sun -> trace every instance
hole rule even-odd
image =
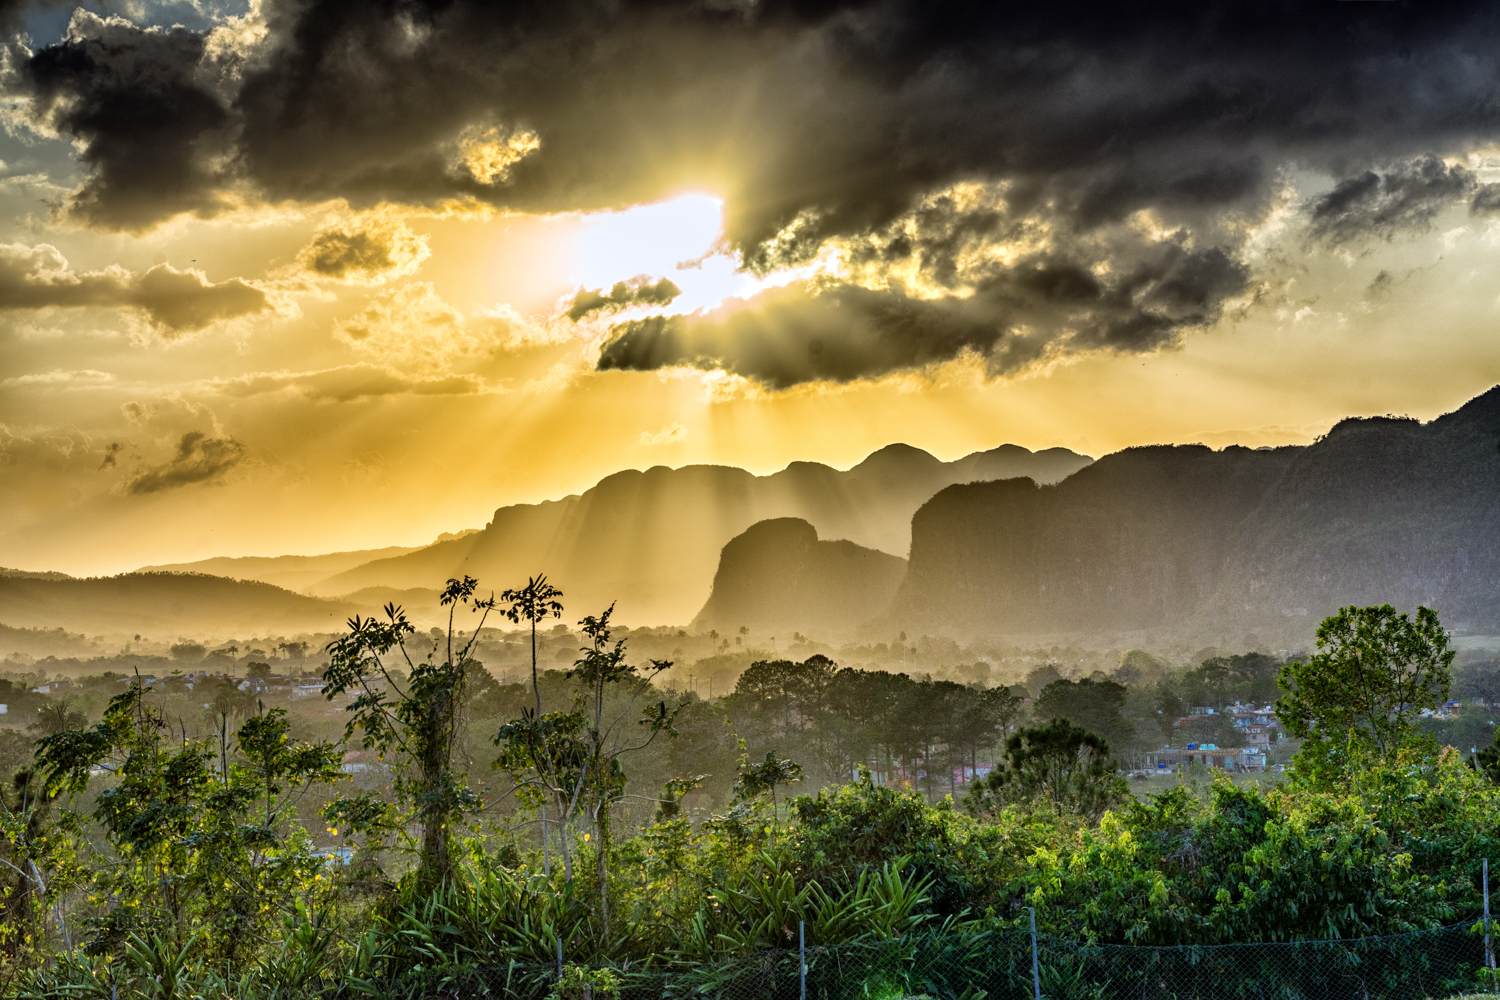
[[[723,242],[723,199],[709,192],[689,191],[660,202],[587,215],[572,242],[571,281],[585,289],[598,289],[640,276],[669,279],[683,291],[665,312],[680,313],[712,308],[731,298],[748,297],[768,286],[788,280],[785,275],[757,276],[741,270],[738,255]]]
[[[629,209],[586,216],[583,230],[575,237],[575,279],[586,287],[599,287],[642,274],[662,277],[693,266],[713,250],[723,231],[723,200],[704,192],[689,192],[658,203],[634,206]]]

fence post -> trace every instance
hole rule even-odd
[[[1495,969],[1495,959],[1493,951],[1490,930],[1490,917],[1488,879],[1488,858],[1483,860],[1483,901],[1484,923],[1484,937],[1486,968]]]
[[[806,1000],[806,969],[805,946],[805,922],[799,919],[799,983],[801,1000]]]
[[[563,973],[563,948],[560,936],[556,936],[557,954],[556,962],[557,970],[557,974],[559,981]]]
[[[1035,912],[1034,907],[1030,907],[1030,932],[1035,1000],[1041,1000],[1041,996],[1037,944]]]

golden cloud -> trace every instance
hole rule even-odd
[[[466,395],[487,391],[483,380],[471,375],[449,375],[428,378],[409,376],[387,367],[361,363],[316,371],[261,373],[227,379],[218,379],[203,383],[201,387],[226,396],[242,398],[287,390],[298,392],[315,401],[345,402],[361,399],[405,394],[422,395]]]
[[[463,169],[476,181],[485,185],[491,185],[508,180],[513,166],[541,147],[540,138],[535,132],[524,129],[504,130],[495,126],[471,126],[460,135],[458,142],[458,155],[454,167]]]
[[[315,277],[360,285],[379,285],[415,273],[431,255],[426,236],[415,234],[399,219],[368,217],[323,228],[298,255],[298,262],[304,271]]]
[[[161,336],[172,339],[220,322],[269,310],[272,306],[264,290],[237,277],[214,283],[200,269],[179,270],[165,263],[138,274],[114,265],[99,271],[72,271],[63,255],[52,245],[0,244],[0,310],[32,310],[48,308],[118,308],[143,316]]]
[[[214,437],[199,431],[191,431],[184,434],[178,442],[176,453],[166,462],[139,470],[125,485],[126,491],[132,494],[148,494],[193,484],[219,481],[245,458],[248,450],[243,443],[232,437]]]
[[[353,349],[400,368],[433,371],[444,370],[460,360],[566,341],[569,335],[559,326],[538,326],[507,307],[481,310],[467,316],[437,295],[431,282],[412,282],[373,297],[359,312],[335,322],[334,335]]]

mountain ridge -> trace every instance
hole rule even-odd
[[[1346,418],[1311,445],[1252,451],[1235,445],[1217,452],[1202,446],[1148,446],[1111,453],[1063,482],[1043,487],[1014,480],[948,487],[915,514],[909,572],[887,618],[893,626],[937,628],[954,634],[1103,635],[1155,630],[1208,638],[1238,633],[1292,643],[1309,642],[1316,623],[1342,605],[1390,602],[1407,611],[1419,602],[1437,608],[1455,628],[1500,629],[1500,405],[1500,386],[1427,423],[1396,417]]]
[[[895,444],[880,449],[844,472],[820,463],[797,462],[763,477],[732,466],[691,465],[673,469],[663,466],[615,472],[582,493],[544,502],[503,506],[479,534],[353,568],[317,584],[312,591],[332,596],[370,587],[439,587],[447,577],[468,574],[497,589],[517,585],[541,571],[563,589],[568,607],[593,612],[617,601],[619,620],[633,625],[688,622],[708,596],[723,546],[755,522],[781,517],[798,517],[814,525],[821,536],[847,539],[864,547],[890,553],[908,546],[911,513],[945,485],[977,478],[1026,473],[1051,482],[1065,477],[1093,460],[1063,449],[1029,450],[1011,444],[946,463],[911,445]]]
[[[60,580],[0,577],[0,621],[13,628],[56,628],[92,634],[153,632],[170,635],[229,635],[259,632],[281,633],[339,631],[349,616],[370,611],[366,607],[307,596],[265,582],[237,580],[197,573],[134,573]]]
[[[141,566],[134,573],[201,573],[233,579],[260,581],[291,590],[302,591],[329,577],[345,570],[374,560],[402,555],[417,551],[424,546],[387,546],[370,549],[343,551],[314,555],[244,556],[235,557],[223,556],[185,562]]]

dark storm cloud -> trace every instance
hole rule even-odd
[[[1477,182],[1473,173],[1461,165],[1449,166],[1437,157],[1428,155],[1398,166],[1381,174],[1369,171],[1343,181],[1312,205],[1309,235],[1313,240],[1336,245],[1354,243],[1369,237],[1389,239],[1402,232],[1423,231],[1429,228],[1437,215],[1475,191]]]
[[[202,482],[210,482],[220,478],[244,459],[247,450],[244,444],[234,438],[209,436],[199,430],[184,433],[179,442],[176,454],[167,462],[138,471],[126,484],[126,490],[133,494],[148,494]]]
[[[267,310],[271,306],[264,292],[239,278],[213,283],[198,271],[180,271],[169,265],[157,265],[140,274],[116,267],[82,272],[71,270],[62,255],[50,245],[0,244],[0,309],[37,309],[51,307],[95,307],[124,308],[143,314],[163,337],[173,338],[221,321]]]
[[[1477,188],[1470,203],[1471,214],[1478,216],[1493,215],[1500,211],[1500,184],[1484,184]]]
[[[35,126],[69,136],[83,146],[78,158],[89,171],[87,181],[72,195],[71,208],[79,216],[105,229],[142,230],[173,214],[188,212],[211,216],[223,206],[219,186],[225,179],[221,158],[227,153],[229,110],[209,84],[216,68],[209,62],[205,35],[184,28],[142,29],[117,18],[104,19],[80,10],[74,15],[68,40],[28,55],[17,46],[11,48],[5,80],[8,93],[25,100],[25,114]]]
[[[814,292],[797,286],[764,292],[744,308],[722,309],[707,315],[654,317],[617,325],[599,360],[600,369],[648,370],[677,365],[724,369],[779,389],[807,381],[845,382],[876,374],[931,365],[971,352],[982,357],[993,374],[1015,371],[1055,350],[1135,352],[1158,348],[1173,341],[1183,327],[1207,324],[1217,318],[1222,300],[1245,289],[1245,269],[1217,249],[1198,253],[1170,243],[1150,260],[1141,259],[1130,273],[1100,277],[1065,258],[1038,257],[997,269],[969,297],[916,298],[896,288],[876,291],[846,284]]]
[[[581,291],[575,298],[566,315],[575,322],[592,313],[602,311],[617,311],[633,305],[668,305],[681,294],[681,289],[666,277],[654,282],[644,277],[639,277],[628,282],[618,282],[607,292],[602,289]]]
[[[818,231],[856,232],[901,215],[919,193],[956,180],[996,176],[1028,181],[1034,197],[1057,198],[1080,225],[1117,218],[1143,207],[1174,207],[1184,214],[1258,205],[1278,164],[1290,157],[1358,177],[1364,164],[1433,152],[1493,135],[1500,110],[1487,96],[1494,85],[1495,16],[1487,6],[1177,3],[975,5],[953,2],[762,3],[733,15],[696,2],[369,3],[350,0],[273,0],[263,7],[269,34],[253,51],[226,54],[200,32],[140,29],[80,13],[66,41],[13,55],[11,87],[35,119],[79,139],[95,175],[80,209],[105,225],[192,209],[213,201],[204,184],[232,176],[250,181],[271,197],[421,200],[468,195],[523,209],[599,207],[661,196],[688,181],[729,187],[732,236],[745,245],[759,243],[808,209],[819,213]],[[465,168],[462,145],[494,120],[535,132],[541,144],[502,175]]]
[[[1054,344],[1090,342],[1122,323],[1150,332],[1110,343],[1158,344],[1222,308],[1222,298],[1188,310],[1113,304],[1114,287],[1160,254],[1150,241],[1117,239],[1122,226],[1148,227],[1197,260],[1239,261],[1246,225],[1266,215],[1289,163],[1332,176],[1339,186],[1313,209],[1315,246],[1378,238],[1429,225],[1446,200],[1472,195],[1473,180],[1436,160],[1497,137],[1497,14],[1491,5],[1175,2],[976,4],[956,0],[770,1],[734,7],[685,0],[544,2],[267,0],[263,40],[234,46],[189,31],[144,31],[80,14],[68,41],[12,56],[8,86],[35,124],[79,140],[90,175],[72,210],[98,226],[133,228],[181,211],[210,213],[234,184],[268,199],[348,198],[355,205],[471,198],[523,211],[584,210],[652,200],[694,184],[723,194],[728,239],[754,269],[810,259],[832,239],[865,240],[916,216],[931,193],[969,182],[999,186],[997,201],[957,211],[960,242],[981,231],[997,247],[1019,230],[1046,230],[1048,267],[1104,276],[1093,307],[1059,306],[1037,292],[1021,297],[1028,313],[1054,314],[1072,325],[1039,331]],[[961,259],[929,247],[921,279],[980,302],[918,305],[915,292],[884,292],[889,311],[960,324],[885,357],[925,357],[985,339],[1004,355],[1018,288],[1028,273],[982,276],[998,290],[944,277]],[[808,308],[865,316],[849,289]],[[973,313],[997,319],[984,335],[969,328]],[[707,352],[729,363],[738,339]],[[1243,282],[1204,281],[1221,293]],[[895,236],[878,250],[900,258]]]

